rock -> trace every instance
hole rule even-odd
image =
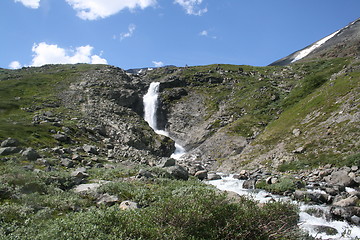
[[[243,188],[248,189],[255,189],[256,180],[252,179],[250,180],[245,180],[243,184]]]
[[[135,202],[130,201],[126,200],[128,201],[124,201],[120,203],[119,208],[122,210],[134,210],[139,208],[138,204]]]
[[[330,209],[330,213],[334,216],[332,217],[344,219],[348,221],[351,221],[351,219],[353,216],[360,217],[360,207],[348,206],[350,207],[333,207]]]
[[[85,179],[89,176],[86,172],[86,169],[84,168],[79,168],[69,174],[76,179],[73,180],[75,180],[75,184],[83,183]]]
[[[316,232],[321,233],[325,233],[326,235],[330,235],[330,236],[338,234],[338,231],[334,228],[327,226],[316,226],[315,229]]]
[[[119,202],[119,198],[118,197],[113,195],[108,195],[110,194],[106,193],[104,194],[103,194],[99,196],[97,201],[96,204],[98,205],[102,205],[111,206],[118,202]]]
[[[54,139],[60,142],[64,143],[68,143],[70,140],[71,139],[67,136],[63,134],[56,134],[52,135]]]
[[[11,138],[8,138],[1,143],[1,147],[15,147],[19,146],[19,141],[15,139]]]
[[[102,185],[98,183],[90,183],[88,184],[81,184],[77,186],[74,188],[74,192],[79,193],[85,193],[94,192],[92,193],[96,192],[96,190]]]
[[[207,176],[208,180],[217,180],[221,179],[221,176],[215,173],[208,173]]]
[[[337,185],[345,187],[351,187],[356,185],[356,182],[348,176],[348,172],[343,170],[339,170],[331,173],[332,174],[328,176],[323,179],[328,183],[332,185]]]
[[[144,169],[140,169],[138,174],[137,177],[138,178],[144,177],[147,178],[152,178],[154,177],[152,173],[149,171]]]
[[[352,166],[351,169],[352,172],[355,172],[359,170],[359,166]]]
[[[18,153],[21,151],[21,148],[15,147],[3,147],[1,148],[0,149],[0,156],[4,156],[13,154]]]
[[[305,152],[305,147],[300,147],[298,148],[294,150],[293,149],[293,153],[295,153],[300,154]]]
[[[171,174],[175,179],[184,180],[188,180],[189,176],[189,174],[187,170],[183,167],[179,165],[175,165],[167,168],[167,172]]]
[[[81,161],[82,159],[82,157],[81,156],[77,154],[73,154],[71,158],[72,160]]]
[[[72,160],[68,159],[62,159],[60,162],[62,166],[63,166],[67,168],[72,168],[74,166],[74,162]]]
[[[325,203],[330,203],[332,200],[332,198],[327,194],[315,192],[312,192],[297,190],[296,189],[293,195],[294,199],[304,201],[304,200],[307,201],[309,200],[313,202],[322,204]]]
[[[156,166],[163,168],[173,166],[175,166],[176,160],[172,158],[162,158],[158,165]]]
[[[27,160],[34,161],[39,158],[40,158],[40,155],[32,148],[28,148],[22,152],[22,156],[26,158]]]
[[[350,197],[343,199],[332,204],[334,205],[332,206],[341,207],[356,206],[357,201],[359,200],[357,196],[350,196]]]
[[[84,145],[83,148],[84,151],[88,153],[97,154],[98,154],[98,151],[96,147],[91,145]]]
[[[198,178],[200,180],[202,180],[207,179],[208,175],[208,174],[207,170],[200,170],[202,171],[197,171],[194,176]]]
[[[279,178],[273,177],[269,177],[264,181],[268,184],[273,184],[277,183],[278,179]]]
[[[295,137],[298,137],[301,133],[300,129],[294,129],[292,132]]]

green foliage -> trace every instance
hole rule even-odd
[[[264,181],[260,181],[256,183],[256,188],[263,189],[272,193],[279,194],[281,194],[287,191],[295,191],[296,189],[296,181],[298,181],[294,179],[289,177],[284,177],[280,179],[275,183],[273,184],[268,184]]]
[[[253,201],[242,197],[237,203],[229,203],[225,196],[215,192],[213,188],[194,181],[184,182],[185,181],[161,180],[156,183],[157,187],[150,189],[158,194],[157,200],[145,208],[129,211],[121,211],[116,207],[90,208],[86,211],[78,212],[70,212],[65,215],[51,218],[46,214],[47,218],[39,219],[39,215],[35,218],[29,218],[25,224],[14,228],[8,227],[6,231],[2,226],[0,236],[7,239],[130,239],[266,239],[296,239],[297,233],[294,229],[297,223],[297,207],[284,203],[270,203],[260,207]],[[27,215],[29,211],[25,209],[12,208],[3,204],[8,221],[14,220],[14,210],[20,211]],[[114,186],[108,186],[108,190],[114,192],[131,191],[129,187]],[[23,221],[21,215],[16,217]]]

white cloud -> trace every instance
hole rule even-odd
[[[128,27],[128,32],[124,33],[121,33],[120,36],[120,40],[122,40],[126,38],[128,38],[132,36],[136,28],[136,25],[134,24],[130,24]]]
[[[39,8],[40,4],[40,0],[13,0],[16,2],[21,2],[24,6],[35,9]]]
[[[19,63],[21,62],[16,61],[12,61],[9,65],[9,68],[12,69],[18,69],[22,67],[23,66]]]
[[[153,63],[155,67],[163,67],[164,65],[165,64],[161,61],[152,61],[152,63]]]
[[[184,8],[187,14],[192,15],[200,16],[207,12],[208,10],[206,7],[202,9],[198,6],[202,3],[202,0],[174,0],[174,3],[177,4],[178,4]]]
[[[155,0],[65,0],[73,9],[77,11],[77,16],[84,20],[95,20],[101,18],[105,18],[115,14],[126,8],[130,10],[134,9],[139,8],[143,9],[154,5],[158,2]]]
[[[41,66],[47,64],[72,64],[79,63],[102,64],[107,64],[106,60],[97,55],[91,55],[93,47],[89,45],[77,47],[75,51],[73,50],[66,50],[55,45],[48,44],[44,42],[38,44],[34,44],[32,50],[34,53],[31,65],[34,66]]]
[[[206,30],[204,30],[200,32],[199,35],[202,36],[208,36],[208,31]]]

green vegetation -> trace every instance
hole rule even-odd
[[[276,194],[282,194],[285,192],[290,191],[292,192],[296,190],[297,188],[297,186],[303,186],[304,184],[293,178],[289,177],[281,177],[276,183],[272,184],[267,184],[264,180],[256,183],[256,188],[263,189],[269,192]]]
[[[250,199],[242,198],[236,202],[229,202],[225,195],[217,193],[213,187],[204,184],[197,180],[182,181],[163,178],[157,178],[147,181],[114,179],[97,190],[97,194],[107,193],[118,196],[120,201],[129,200],[138,202],[141,208],[136,210],[122,211],[116,205],[109,207],[103,206],[95,207],[96,193],[90,194],[77,194],[70,190],[68,185],[69,175],[65,172],[42,172],[36,173],[25,170],[20,167],[11,167],[3,164],[1,171],[7,173],[2,175],[0,191],[3,192],[0,207],[0,239],[298,239],[300,233],[297,229],[297,207],[284,203],[270,203],[260,207]]]

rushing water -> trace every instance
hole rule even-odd
[[[144,109],[144,118],[146,122],[148,122],[149,126],[158,134],[170,137],[168,132],[167,131],[158,129],[157,122],[157,117],[158,99],[160,82],[152,82],[149,87],[148,92],[144,95],[143,99]],[[175,159],[180,159],[186,152],[184,148],[179,144],[175,142],[175,152],[170,156]]]
[[[298,204],[300,208],[299,219],[299,227],[317,239],[336,240],[340,240],[360,239],[360,227],[350,225],[344,221],[327,220],[325,216],[320,216],[316,217],[309,214],[308,212],[315,211],[320,211],[326,213],[330,210],[328,206],[318,205],[309,205],[293,201],[294,204]],[[208,183],[217,187],[218,189],[223,190],[235,192],[241,195],[246,195],[257,201],[264,203],[270,201],[291,201],[291,198],[271,194],[263,190],[254,190],[244,189],[243,186],[244,181],[242,180],[235,179],[230,175],[222,175],[222,179],[216,180],[208,181]],[[332,235],[327,234],[325,231],[320,230],[326,228],[336,229],[337,232]]]

